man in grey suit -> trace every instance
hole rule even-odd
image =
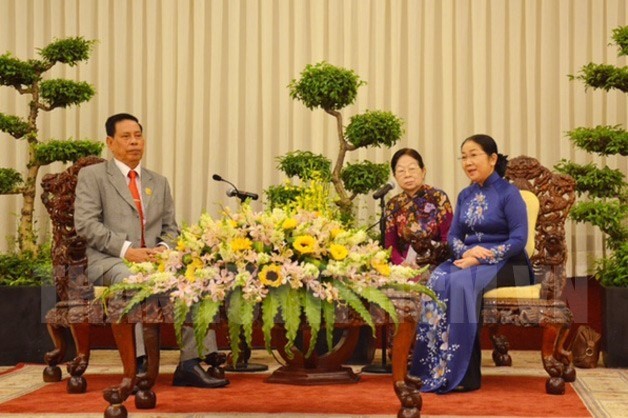
[[[153,261],[156,255],[175,243],[179,231],[175,218],[175,210],[169,184],[166,178],[141,166],[145,143],[142,127],[135,116],[123,113],[111,116],[106,120],[107,145],[114,157],[109,161],[83,168],[79,173],[76,194],[74,219],[77,233],[87,240],[88,278],[93,283],[108,285],[119,282],[132,274],[124,261],[135,262]],[[177,386],[220,387],[230,383],[225,379],[212,377],[202,368],[196,347],[192,327],[186,326],[182,329],[183,339],[180,362],[175,372],[173,384]],[[215,336],[212,330],[205,342],[205,355],[217,351]],[[144,351],[141,327],[136,327],[136,353],[140,358]]]

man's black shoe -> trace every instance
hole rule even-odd
[[[204,360],[207,365],[214,367],[218,367],[222,365],[226,362],[227,358],[227,354],[220,352],[212,352],[206,356]]]
[[[223,387],[229,384],[229,380],[225,379],[220,379],[212,377],[201,367],[200,363],[196,362],[191,368],[187,365],[183,366],[180,363],[176,368],[173,379],[173,386],[187,386],[203,388],[216,388]]]

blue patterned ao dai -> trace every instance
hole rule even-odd
[[[448,242],[454,253],[454,257],[438,266],[431,276],[428,283],[437,293],[441,301],[445,302],[446,310],[441,309],[433,300],[424,299],[422,317],[418,328],[411,374],[421,377],[423,384],[422,391],[444,393],[453,390],[462,380],[467,370],[478,327],[479,314],[483,293],[494,286],[496,274],[510,258],[524,251],[528,232],[526,207],[518,189],[494,172],[482,186],[474,183],[459,194],[452,224],[448,237]],[[461,270],[453,264],[454,259],[461,258],[463,253],[477,244],[493,251],[493,258],[480,261],[480,265]],[[525,282],[517,285],[528,285],[534,280],[528,261],[528,274],[523,275]]]

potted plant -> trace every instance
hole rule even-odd
[[[42,317],[56,302],[55,289],[52,282],[52,266],[50,256],[50,245],[45,243],[37,255],[27,252],[11,251],[0,255],[0,303],[0,316],[4,319],[0,325],[0,339],[3,343],[3,348],[0,354],[0,365],[14,365],[20,362],[41,362],[45,353],[53,347]]]
[[[81,156],[101,154],[103,143],[86,140],[41,140],[37,122],[40,112],[77,105],[90,100],[95,92],[89,83],[63,79],[45,79],[45,74],[57,64],[75,65],[89,58],[94,42],[77,37],[53,41],[38,51],[40,58],[23,60],[13,56],[10,52],[0,55],[0,85],[12,88],[18,93],[29,97],[24,117],[0,112],[0,131],[28,147],[27,160],[16,162],[24,167],[24,175],[14,168],[0,168],[0,195],[10,195],[21,194],[23,199],[16,240],[12,244],[9,252],[0,255],[0,311],[4,319],[0,328],[0,338],[8,344],[4,346],[0,360],[1,364],[14,364],[19,361],[42,361],[44,352],[52,348],[43,319],[44,314],[57,300],[52,282],[53,272],[49,245],[39,246],[33,219],[39,169],[56,161],[66,162],[78,160]]]
[[[389,168],[387,164],[378,164],[368,161],[344,164],[348,152],[368,147],[391,147],[398,141],[403,133],[402,120],[390,112],[374,110],[353,116],[348,125],[344,126],[340,110],[355,102],[358,88],[365,84],[354,71],[332,65],[326,62],[322,62],[306,66],[299,79],[293,79],[289,85],[291,97],[302,102],[310,109],[320,108],[336,119],[336,129],[338,141],[338,152],[332,169],[332,161],[325,156],[307,151],[294,151],[279,157],[278,168],[290,178],[296,177],[305,182],[315,178],[333,183],[337,198],[336,203],[341,219],[348,222],[353,219],[353,201],[359,196],[375,190],[384,184],[389,177]],[[273,186],[268,189],[267,194],[271,207],[284,207],[309,187],[301,188],[290,183],[285,185]]]
[[[570,215],[576,222],[588,222],[598,227],[604,234],[603,249],[604,255],[596,261],[594,275],[604,287],[603,336],[602,346],[604,363],[609,367],[628,367],[628,329],[625,319],[628,315],[628,188],[623,171],[591,163],[584,165],[563,160],[555,167],[560,171],[573,177],[577,182],[577,195],[586,197],[571,208]],[[618,126],[597,126],[593,128],[580,127],[568,132],[569,139],[579,148],[602,157],[617,155],[624,157],[628,154],[628,132]],[[616,67],[611,65],[590,63],[582,67],[578,75],[571,77],[580,80],[588,87],[607,91],[613,88],[628,94],[628,67]],[[619,55],[628,55],[628,26],[614,28],[612,38],[619,47]]]

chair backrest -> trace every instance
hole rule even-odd
[[[560,297],[566,281],[565,269],[567,254],[565,234],[565,222],[569,211],[575,200],[575,181],[569,176],[552,172],[547,168],[541,165],[539,161],[531,157],[519,156],[509,161],[505,177],[519,189],[531,192],[539,199],[539,210],[535,227],[534,242],[535,249],[530,255],[536,277],[536,281],[541,283],[541,299],[555,299]]]
[[[80,158],[77,162],[61,173],[44,175],[41,183],[43,190],[41,198],[52,220],[53,241],[52,248],[52,259],[56,290],[60,300],[78,299],[82,298],[83,288],[88,284],[85,272],[87,265],[85,240],[78,236],[74,227],[74,210],[75,190],[79,172],[83,167],[102,162],[106,160],[93,156]]]
[[[525,249],[528,255],[531,256],[534,252],[535,246],[535,242],[536,224],[539,211],[540,204],[538,199],[536,195],[531,192],[527,190],[520,190],[521,195],[526,205],[527,212],[528,228],[528,237]]]

